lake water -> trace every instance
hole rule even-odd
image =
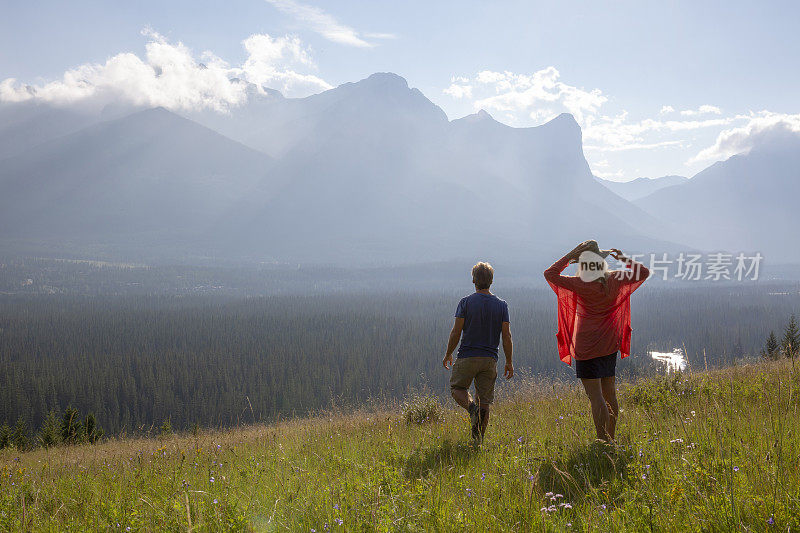
[[[671,352],[663,352],[653,351],[649,352],[652,358],[665,364],[666,369],[668,372],[677,371],[684,371],[687,367],[687,363],[685,355],[681,348],[676,348]]]

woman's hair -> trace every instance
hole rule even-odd
[[[493,268],[489,263],[483,262],[478,262],[472,269],[472,274],[473,282],[479,290],[487,289],[491,286],[493,279]]]

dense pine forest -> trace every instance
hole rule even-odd
[[[34,430],[61,417],[68,406],[77,410],[82,425],[87,414],[107,434],[153,432],[162,427],[184,429],[196,426],[227,426],[303,414],[332,404],[351,405],[372,398],[393,399],[422,387],[445,396],[448,375],[439,365],[458,298],[471,290],[466,283],[462,290],[333,293],[316,295],[281,295],[252,297],[209,295],[141,295],[17,294],[0,296],[0,424],[34,438]],[[644,287],[633,296],[634,355],[620,364],[620,375],[630,377],[664,371],[646,355],[648,351],[685,348],[692,368],[730,365],[747,358],[760,357],[773,330],[779,342],[790,316],[800,310],[800,293],[796,284],[767,284],[664,288],[656,284]],[[509,302],[518,371],[572,380],[572,370],[559,362],[555,349],[555,295],[548,289],[497,288],[496,293]]]

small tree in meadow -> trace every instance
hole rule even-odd
[[[0,449],[8,447],[11,443],[11,428],[7,424],[3,424],[0,428]]]
[[[62,440],[65,444],[77,444],[83,442],[85,435],[84,431],[85,429],[83,424],[81,423],[78,410],[70,406],[63,413],[61,428]]]
[[[24,450],[28,449],[30,443],[28,426],[26,421],[21,416],[11,431],[10,442],[17,450]]]
[[[93,413],[89,413],[85,420],[85,432],[86,438],[88,442],[94,444],[103,437],[104,433],[102,429],[97,424],[95,416]]]
[[[789,322],[784,331],[782,347],[787,357],[794,358],[800,351],[800,331],[797,324],[795,315],[792,315]]]
[[[60,413],[58,411],[52,410],[47,416],[44,421],[37,437],[40,445],[47,448],[60,444],[62,440]]]
[[[761,352],[762,357],[765,359],[777,359],[780,353],[780,346],[774,331],[771,331],[767,339],[766,344],[764,348]]]

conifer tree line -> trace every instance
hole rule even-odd
[[[19,417],[12,428],[7,424],[0,426],[0,449],[10,447],[23,451],[39,446],[48,448],[62,444],[71,445],[88,443],[95,444],[104,437],[104,432],[98,425],[94,413],[89,413],[82,419],[78,411],[70,406],[62,413],[55,411],[49,411],[32,441],[27,423],[23,417]]]
[[[4,442],[50,445],[55,442],[92,442],[104,430],[106,435],[157,433],[165,427],[181,431],[195,426],[218,427],[274,420],[336,405],[356,405],[371,398],[398,399],[423,385],[446,398],[448,377],[439,364],[458,300],[472,290],[467,285],[463,291],[446,293],[421,292],[274,296],[251,298],[196,296],[0,296],[0,426],[4,426]],[[758,357],[770,329],[800,307],[800,295],[774,297],[764,286],[732,292],[711,287],[686,290],[640,290],[632,300],[633,356],[619,363],[621,376],[647,375],[660,368],[647,357],[647,351],[685,347],[691,365],[702,369],[704,349],[710,366],[730,364],[747,357]],[[556,351],[555,295],[548,289],[500,289],[494,291],[509,302],[517,368],[547,378],[574,380],[574,370],[559,361]],[[66,435],[62,432],[65,413],[72,413]]]
[[[788,322],[784,328],[782,337],[779,341],[774,331],[771,331],[761,352],[762,357],[768,359],[778,359],[785,357],[795,359],[800,353],[800,329],[797,323],[796,317],[793,313]]]

